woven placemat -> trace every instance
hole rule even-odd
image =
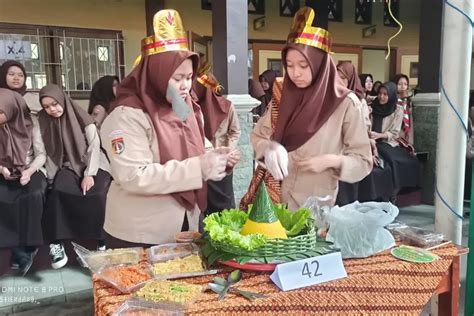
[[[427,264],[417,264],[401,261],[393,257],[389,251],[364,259],[354,259],[344,260],[344,265],[348,274],[348,278],[288,292],[282,292],[271,281],[268,274],[244,272],[244,277],[237,288],[244,290],[267,294],[267,298],[250,302],[245,299],[231,294],[222,301],[217,301],[217,295],[211,292],[203,293],[193,306],[187,311],[187,315],[269,315],[333,314],[358,315],[362,314],[383,315],[419,315],[437,288],[442,278],[448,270],[458,250],[452,243],[432,251],[440,256],[440,260]],[[94,278],[94,299],[96,315],[110,315],[117,307],[131,295],[122,295],[116,290]],[[192,283],[206,285],[215,276],[208,276],[185,280]]]

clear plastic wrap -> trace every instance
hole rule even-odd
[[[96,271],[95,272],[96,277],[101,280],[109,284],[123,293],[131,293],[137,290],[142,286],[148,281],[152,279],[152,273],[147,265],[139,264],[119,264],[117,265],[113,265],[105,266]]]
[[[184,257],[188,256],[192,254],[199,254],[200,249],[196,244],[192,243],[170,243],[168,244],[164,244],[150,247],[148,251],[149,256],[149,260],[151,263],[160,262],[166,261],[178,257]]]
[[[111,316],[179,316],[184,315],[185,307],[180,304],[162,302],[164,303],[156,303],[135,298],[132,298],[125,301]]]
[[[149,250],[149,261],[151,266],[151,270],[155,279],[173,279],[191,277],[213,274],[217,273],[217,270],[210,270],[203,259],[201,252],[198,246],[192,243],[172,243],[151,247]]]
[[[107,266],[119,264],[137,264],[142,260],[144,252],[142,248],[137,247],[135,248],[128,248],[112,249],[104,251],[92,251],[88,253],[81,255],[78,253],[79,256],[89,269],[95,272],[104,267]]]
[[[432,231],[425,229],[417,227],[411,226],[404,227],[399,227],[394,229],[399,235],[402,242],[408,243],[412,245],[424,248],[435,246],[442,243],[444,240],[444,235],[441,233],[436,233]]]
[[[315,196],[309,197],[305,202],[303,206],[304,208],[308,208],[312,213],[312,217],[315,221],[316,227],[318,228],[317,233],[319,237],[325,237],[329,226],[327,219],[329,212],[330,214],[331,206],[333,201],[333,197],[329,195],[323,197]]]
[[[154,280],[147,281],[135,294],[136,298],[143,301],[161,304],[164,306],[169,305],[183,308],[183,310],[191,306],[206,289],[206,286],[188,283],[181,281],[159,280]]]

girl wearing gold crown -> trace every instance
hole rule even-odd
[[[188,50],[186,37],[179,14],[173,10],[161,10],[154,17],[155,34],[142,40],[142,57],[139,63],[117,88],[117,97],[111,112],[104,121],[101,130],[102,141],[110,159],[114,180],[108,193],[104,228],[107,234],[107,245],[112,248],[173,242],[177,232],[188,230],[198,230],[200,212],[205,210],[207,201],[206,180],[221,181],[226,174],[226,168],[232,167],[228,161],[229,149],[211,150],[206,152],[204,138],[204,129],[201,108],[190,98],[190,89],[197,72],[199,61],[198,55]]]
[[[276,180],[281,180],[281,199],[290,209],[295,210],[302,206],[309,196],[329,196],[334,204],[338,189],[338,180],[352,183],[362,180],[372,170],[372,157],[368,134],[364,121],[361,104],[356,95],[346,88],[338,76],[336,68],[329,54],[331,42],[329,34],[326,30],[311,26],[314,18],[314,11],[309,8],[301,8],[295,16],[287,44],[282,51],[282,61],[286,71],[275,131],[272,135],[270,111],[258,122],[252,134],[252,143],[255,150],[257,159],[263,159],[268,170]]]

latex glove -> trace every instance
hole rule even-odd
[[[212,151],[208,152],[200,157],[200,161],[202,178],[206,181],[209,180],[215,181],[219,181],[223,179],[226,175],[225,168],[226,170],[227,159],[228,153],[217,152],[216,149]]]
[[[83,192],[83,195],[86,195],[86,192],[90,190],[94,185],[94,180],[92,176],[85,176],[82,181],[81,183],[81,187]]]
[[[236,164],[240,161],[241,157],[241,153],[240,150],[236,149],[229,153],[227,162],[226,171],[228,171],[228,172],[234,168]]]
[[[286,149],[280,144],[276,142],[272,142],[268,149],[264,153],[265,164],[267,169],[271,174],[275,180],[280,181],[284,179],[284,178],[288,176],[288,153]]]
[[[22,171],[22,174],[20,179],[20,183],[23,187],[24,186],[30,182],[32,174],[34,173],[34,170],[28,168],[28,169]]]

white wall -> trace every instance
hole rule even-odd
[[[373,75],[374,81],[378,80],[384,82],[389,81],[389,60],[385,60],[385,50],[381,50],[363,49],[362,66],[362,73],[368,73]],[[382,68],[381,65],[385,65]]]

